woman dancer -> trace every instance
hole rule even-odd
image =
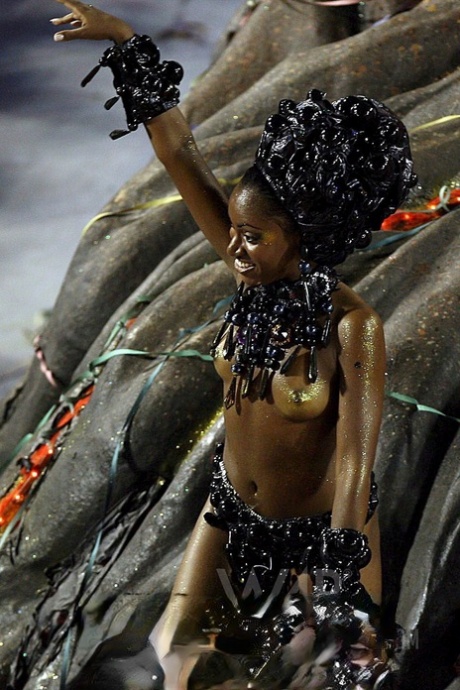
[[[254,163],[228,199],[200,155],[189,128],[177,106],[181,66],[160,60],[159,53],[148,37],[140,36],[125,22],[78,1],[57,0],[71,9],[65,17],[51,20],[56,26],[71,24],[73,28],[57,31],[54,40],[111,39],[115,45],[106,50],[99,64],[112,68],[116,90],[125,107],[129,131],[144,123],[155,153],[171,176],[200,229],[235,276],[238,290],[213,345],[216,368],[223,381],[226,443],[216,449],[210,495],[193,532],[169,602],[151,638],[164,666],[185,645],[208,640],[208,629],[218,629],[216,647],[239,652],[254,643],[252,623],[281,613],[272,629],[263,628],[258,652],[263,660],[301,629],[348,628],[348,641],[356,642],[363,631],[356,622],[374,614],[381,598],[381,583],[376,488],[371,476],[382,410],[385,361],[382,325],[376,313],[352,290],[338,280],[335,269],[354,249],[368,244],[371,231],[402,202],[414,179],[406,129],[384,105],[363,96],[350,96],[330,103],[319,90],[312,90],[305,102],[281,101],[278,112],[267,120]],[[331,655],[326,683],[343,688],[357,682],[359,665],[353,661],[350,645],[342,642],[340,655]],[[282,605],[288,591],[304,593],[284,615]],[[237,613],[228,623],[232,602]],[[127,133],[115,130],[113,139]],[[306,602],[312,592],[312,609]]]

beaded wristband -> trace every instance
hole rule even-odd
[[[371,554],[367,536],[357,530],[346,528],[328,528],[322,533],[321,554],[324,562],[330,567],[336,567],[340,569],[353,565],[360,569],[364,567],[370,562]]]
[[[347,599],[355,597],[361,593],[363,588],[360,582],[360,575],[359,571],[369,563],[371,558],[371,553],[366,535],[353,529],[326,528],[321,536],[320,553],[322,566],[314,569],[315,585],[317,589],[317,594],[339,594],[339,597]],[[339,577],[340,593],[337,592],[337,579]],[[317,576],[321,574],[321,580]]]
[[[111,139],[117,139],[137,129],[139,125],[157,116],[178,105],[180,94],[178,87],[183,77],[183,69],[180,64],[174,61],[160,61],[160,52],[149,36],[136,34],[123,43],[112,46],[104,52],[98,64],[83,80],[81,84],[84,88],[95,75],[101,67],[109,67],[114,75],[113,83],[118,95],[108,100],[104,107],[108,110],[121,98],[126,114],[128,130],[115,130],[110,133]]]

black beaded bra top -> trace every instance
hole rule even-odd
[[[302,277],[296,281],[281,280],[269,284],[246,287],[242,282],[224,317],[224,322],[211,347],[212,356],[216,355],[217,346],[224,340],[222,351],[224,359],[234,361],[231,367],[233,379],[225,398],[224,404],[228,408],[234,404],[237,380],[242,380],[241,397],[247,397],[256,370],[260,370],[261,375],[257,393],[260,400],[266,397],[269,381],[275,372],[285,373],[302,348],[309,349],[310,357],[308,380],[313,383],[317,377],[317,349],[328,345],[331,328],[331,314],[333,310],[331,295],[336,288],[338,280],[335,270],[322,266],[312,270],[308,264],[308,271],[304,268]],[[286,353],[293,347],[295,348],[286,359]],[[320,317],[326,317],[322,325],[319,321]]]

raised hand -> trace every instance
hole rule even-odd
[[[112,40],[118,43],[122,43],[134,35],[134,31],[131,26],[124,21],[114,16],[104,12],[96,8],[92,5],[83,3],[76,0],[55,0],[72,11],[62,17],[50,19],[51,23],[57,26],[70,24],[73,28],[54,33],[54,41],[66,41],[78,39],[89,40]]]

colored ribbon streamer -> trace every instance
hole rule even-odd
[[[168,204],[177,202],[182,200],[182,196],[178,193],[150,201],[144,202],[128,208],[115,211],[102,212],[93,217],[84,227],[82,231],[83,237],[89,229],[98,221],[104,218],[120,216],[152,208],[157,208]],[[234,186],[241,180],[241,176],[233,179],[218,178],[218,181],[221,185]]]
[[[381,229],[384,233],[389,232],[394,233],[381,240],[374,241],[367,247],[357,251],[370,251],[393,243],[405,238],[413,236],[442,216],[450,212],[460,204],[460,189],[451,187],[445,185],[440,188],[439,195],[428,202],[425,209],[414,211],[409,211],[399,210],[385,219],[382,224]],[[407,228],[399,231],[395,228],[407,226]]]
[[[88,370],[71,384],[69,392],[76,383],[87,383],[82,394],[75,400],[75,405],[66,395],[62,395],[60,402],[52,407],[41,421],[33,434],[27,434],[15,448],[14,458],[25,443],[31,440],[50,420],[52,425],[48,430],[44,429],[36,444],[24,460],[24,463],[16,479],[0,499],[0,532],[4,532],[0,539],[0,550],[13,531],[22,521],[24,507],[43,477],[48,465],[56,460],[59,453],[57,449],[70,429],[70,425],[90,399],[99,375],[98,369],[112,358],[122,356],[135,356],[144,358],[161,360],[144,386],[143,391],[130,412],[121,432],[125,434],[131,423],[145,394],[165,363],[170,358],[195,358],[207,362],[213,361],[209,354],[204,354],[194,349],[179,349],[158,353],[153,353],[125,348],[117,348],[100,356],[91,362]],[[52,418],[53,413],[58,416],[58,422]],[[43,450],[47,451],[43,458]],[[63,409],[68,406],[70,411]]]
[[[148,391],[170,357],[195,357],[205,361],[212,361],[212,357],[193,349],[183,349],[185,350],[169,351],[153,356],[163,358],[154,369],[143,386],[129,412],[124,423],[112,457],[101,526],[95,540],[79,591],[79,600],[82,597],[90,579],[103,537],[104,527],[104,522],[109,512],[118,469],[119,457],[134,419]],[[60,682],[60,690],[65,690],[66,686],[72,652],[72,631],[74,623],[72,623],[66,633],[61,667]],[[120,348],[98,358],[98,362],[94,366],[104,363],[113,357],[123,355],[146,356],[152,359],[152,355],[143,351]]]
[[[118,320],[109,335],[101,354],[90,362],[87,369],[75,379],[61,396],[59,402],[53,406],[38,424],[33,434],[28,434],[22,438],[16,446],[11,459],[14,459],[25,444],[33,438],[51,420],[52,427],[48,431],[44,430],[39,442],[24,460],[29,462],[22,467],[16,480],[0,499],[0,531],[4,531],[0,542],[0,549],[4,544],[11,533],[22,521],[23,507],[43,476],[48,464],[56,460],[56,451],[58,439],[62,443],[61,435],[68,432],[70,423],[81,411],[83,403],[89,403],[90,393],[82,401],[80,392],[76,398],[72,394],[77,384],[83,384],[85,392],[91,387],[91,393],[99,376],[100,368],[113,358],[120,356],[135,356],[153,360],[162,359],[146,385],[148,389],[163,365],[171,357],[175,358],[192,357],[207,362],[213,361],[211,355],[202,353],[194,349],[177,349],[181,341],[189,334],[197,332],[211,323],[232,297],[227,297],[218,301],[215,305],[210,319],[197,327],[181,329],[172,350],[158,353],[119,347],[114,347],[116,340],[124,337],[124,333],[140,314],[145,305],[151,302],[151,296],[143,295],[138,297],[135,303],[124,316]],[[136,402],[122,429],[125,433],[128,429],[142,399],[143,395]],[[48,456],[38,464],[34,452],[45,445],[49,450]],[[63,408],[66,404],[72,410],[72,414],[62,414]],[[55,425],[51,417],[55,414],[59,416],[59,424]]]
[[[19,453],[26,443],[34,437],[41,428],[45,426],[48,421],[57,408],[57,404],[51,405],[51,407],[38,424],[33,433],[28,433],[20,440],[12,451],[10,459],[14,459]]]
[[[92,218],[84,227],[81,235],[85,235],[90,228],[98,221],[105,218],[121,216],[152,208],[157,208],[168,204],[177,202],[182,200],[182,196],[177,193],[157,199],[134,205],[134,206],[116,211],[101,212]],[[452,114],[428,122],[417,126],[410,130],[411,134],[421,130],[427,129],[460,118],[460,114]],[[334,6],[360,4],[360,0],[329,0],[322,2],[318,2],[311,0],[306,4],[330,6]],[[223,185],[234,186],[241,180],[241,176],[233,179],[218,178],[218,182]]]
[[[174,194],[169,196],[143,203],[124,209],[117,211],[102,212],[93,217],[84,227],[82,231],[82,235],[85,235],[92,225],[103,218],[120,216],[129,214],[134,212],[151,208],[155,208],[182,200],[182,196],[179,194]]]
[[[450,415],[448,415],[437,409],[420,403],[414,398],[410,396],[396,392],[392,391],[386,393],[390,397],[399,401],[412,405],[416,407],[417,411],[421,412],[425,412],[438,415],[456,422],[460,424],[460,418]]]
[[[453,115],[448,115],[428,122],[417,126],[408,131],[412,134],[415,132],[433,127],[437,125],[452,121],[460,118],[460,114],[451,114]]]
[[[52,387],[57,388],[62,388],[62,384],[57,378],[48,366],[46,360],[44,353],[40,344],[40,336],[38,335],[34,338],[33,345],[34,350],[37,358],[39,362],[40,369]]]
[[[381,240],[374,242],[372,242],[369,246],[362,249],[358,249],[357,251],[371,251],[391,244],[405,238],[411,237],[417,234],[426,227],[431,224],[431,221],[421,225],[411,230],[398,232],[389,236],[385,237]]]

